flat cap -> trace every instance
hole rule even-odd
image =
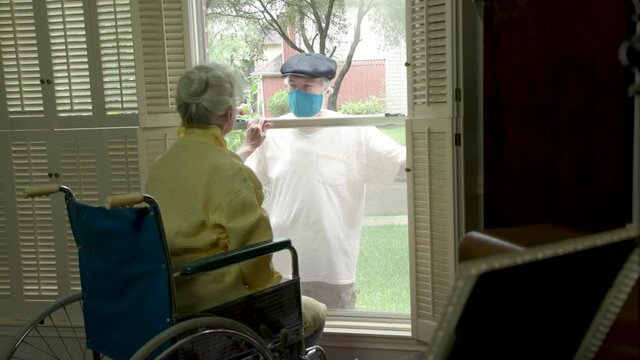
[[[335,77],[337,65],[336,61],[321,54],[315,53],[301,53],[293,56],[283,63],[280,69],[283,76],[292,74],[316,78],[321,77],[325,77],[330,80]]]

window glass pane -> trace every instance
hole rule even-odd
[[[241,72],[250,85],[238,107],[239,119],[246,120],[260,116],[270,118],[301,119],[293,124],[279,125],[268,130],[265,143],[247,161],[265,185],[266,205],[276,235],[291,238],[298,250],[303,291],[337,309],[383,313],[406,314],[410,312],[407,187],[405,173],[406,144],[404,123],[380,126],[373,118],[407,114],[404,24],[404,0],[377,1],[359,21],[358,2],[335,2],[328,33],[317,32],[316,19],[324,19],[328,10],[325,2],[252,1],[205,2],[205,33],[208,45],[207,60],[228,64]],[[279,73],[282,62],[301,52],[322,53],[337,62],[336,76],[316,93],[322,95],[322,109],[310,117],[298,118],[292,114],[289,104],[292,90],[302,86],[293,86]],[[228,147],[237,150],[244,138],[242,126],[227,135]],[[328,117],[340,118],[339,123],[326,126],[310,127],[308,121]],[[279,269],[287,273],[288,256],[274,260]],[[279,27],[274,28],[263,22],[264,16],[280,20]],[[332,86],[328,92],[321,92],[327,85]],[[362,116],[372,116],[370,124]],[[357,122],[348,118],[358,114]],[[294,6],[303,6],[302,12]]]

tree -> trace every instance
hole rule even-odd
[[[255,62],[262,59],[264,46],[264,37],[259,26],[254,23],[240,19],[221,18],[207,23],[208,57],[211,61],[227,64],[246,75],[254,70]]]
[[[404,33],[404,21],[403,2],[379,0],[232,0],[224,1],[208,0],[206,5],[207,15],[211,20],[220,19],[232,19],[258,24],[263,31],[273,30],[285,43],[298,52],[319,53],[333,58],[337,49],[347,45],[348,50],[341,68],[334,81],[334,91],[328,100],[328,109],[336,110],[337,98],[344,78],[350,69],[354,54],[361,40],[363,21],[368,15],[385,36],[385,40],[390,43],[398,42]],[[353,37],[349,39],[344,38],[349,26],[353,26]],[[295,41],[294,34],[300,37],[301,46]],[[350,18],[349,13],[355,14]]]

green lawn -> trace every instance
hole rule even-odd
[[[355,285],[359,292],[357,296],[356,309],[361,310],[379,312],[410,313],[410,303],[408,233],[408,226],[404,224],[386,224],[384,225],[369,225],[363,226],[360,253]]]
[[[406,146],[406,140],[405,125],[390,125],[388,126],[379,126],[378,128],[383,132],[392,138],[401,145]]]

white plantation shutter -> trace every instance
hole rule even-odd
[[[5,204],[6,198],[5,189],[4,191],[6,179],[0,178],[0,301],[4,302],[10,299],[12,291],[11,282],[11,267],[9,259],[9,242],[8,231],[7,210]]]
[[[105,130],[105,136],[107,136],[105,153],[108,154],[108,166],[104,166],[109,172],[110,182],[107,188],[108,195],[115,194],[122,194],[136,192],[140,192],[141,184],[139,165],[139,150],[136,129],[123,129],[119,130]]]
[[[9,114],[8,121],[0,120],[0,129],[36,129],[138,126],[138,102],[134,48],[132,10],[129,1],[115,0],[42,0],[38,1],[0,0],[0,53],[2,76],[0,91],[0,112]]]
[[[411,0],[408,12],[408,45],[409,113],[408,136],[411,140],[408,150],[411,154],[410,203],[412,214],[411,221],[411,250],[412,258],[413,324],[414,336],[421,340],[428,340],[447,301],[454,277],[456,257],[455,180],[457,175],[454,170],[455,159],[454,132],[457,105],[454,100],[455,81],[457,77],[453,51],[455,38],[453,26],[456,14],[456,1],[434,0]]]
[[[18,195],[16,200],[17,214],[17,225],[21,272],[22,292],[25,300],[53,300],[59,295],[58,289],[54,229],[54,213],[52,205],[52,200],[48,197],[42,197],[26,199]],[[50,171],[49,158],[48,154],[50,150],[47,141],[22,139],[11,140],[11,151],[13,163],[14,189],[16,194],[22,194],[24,189],[30,185],[49,183],[47,175]]]
[[[15,197],[13,185],[13,173],[10,158],[6,156],[0,158],[0,166],[3,170],[0,174],[0,316],[7,318],[13,315],[16,310],[11,307],[21,300],[15,294],[19,292],[20,280],[20,264],[19,257],[16,213],[14,201]],[[0,154],[9,154],[11,148],[9,140],[9,132],[0,131]]]
[[[453,104],[454,80],[456,76],[453,61],[454,38],[453,33],[453,18],[456,0],[452,1],[442,0],[411,0],[409,10],[409,32],[408,36],[409,56],[409,100],[414,105],[409,107],[413,112],[411,116],[416,117],[428,113],[430,117],[448,117],[453,116]]]
[[[5,97],[6,99],[0,107],[10,117],[44,117],[42,85],[40,83],[41,75],[38,52],[33,4],[32,0],[0,0],[0,50]]]
[[[74,239],[69,227],[62,193],[33,199],[24,199],[22,195],[25,187],[35,184],[58,183],[69,186],[79,201],[94,205],[101,205],[107,196],[114,193],[137,192],[140,188],[139,160],[136,128],[1,132],[0,137],[11,155],[1,160],[6,160],[9,171],[4,172],[0,178],[0,196],[3,200],[0,206],[0,269],[5,269],[0,276],[0,304],[13,304],[2,308],[0,315],[5,317],[22,318],[41,308],[44,302],[49,302],[80,287],[77,250]],[[4,226],[15,222],[14,228]]]
[[[183,15],[183,2],[179,0],[139,0],[139,27],[141,47],[141,55],[144,75],[141,88],[145,90],[142,95],[145,110],[143,115],[149,117],[142,120],[143,124],[155,126],[172,124],[165,121],[169,120],[176,124],[178,120],[175,109],[175,92],[178,79],[184,72],[187,66],[186,48],[185,43],[186,26]]]
[[[98,156],[99,148],[97,143],[94,139],[81,136],[75,134],[71,134],[60,141],[59,165],[61,177],[60,182],[71,189],[78,200],[94,205],[99,205],[101,202],[100,186],[98,176],[98,165],[96,161]],[[80,282],[77,247],[68,221],[65,215],[65,235],[66,257],[65,261],[68,269],[66,284],[70,290],[80,290]]]
[[[101,63],[102,63],[105,108],[108,114],[137,113],[138,105],[137,99],[133,36],[131,7],[129,1],[115,0],[98,0],[96,4],[97,10]]]
[[[455,269],[455,245],[453,179],[453,150],[451,125],[448,121],[417,119],[411,121],[410,127],[412,143],[410,151],[413,159],[412,172],[412,179],[409,186],[413,189],[411,201],[413,212],[412,236],[413,256],[413,286],[415,302],[414,306],[416,321],[414,329],[418,338],[424,340],[428,338],[446,303],[452,283]]]
[[[50,48],[51,47],[50,55],[53,69],[53,83],[55,96],[56,110],[59,116],[92,115],[92,105],[89,72],[89,63],[87,51],[87,36],[85,28],[85,15],[83,7],[83,1],[79,0],[74,1],[68,0],[46,0]]]
[[[41,308],[43,301],[47,302],[80,287],[76,245],[68,225],[62,193],[35,199],[22,199],[22,189],[30,185],[56,182],[69,186],[80,200],[92,204],[100,204],[109,194],[140,191],[139,153],[137,140],[138,110],[138,76],[134,51],[134,13],[139,8],[132,8],[129,0],[42,0],[36,1],[0,0],[0,115],[0,130],[11,130],[0,133],[1,144],[0,161],[4,170],[0,177],[0,271],[0,316],[17,318]],[[173,77],[175,46],[184,47],[183,41],[176,42],[175,34],[182,33],[182,21],[173,20],[175,1],[166,7],[167,40],[168,74]],[[171,24],[179,24],[179,30],[173,29]]]

